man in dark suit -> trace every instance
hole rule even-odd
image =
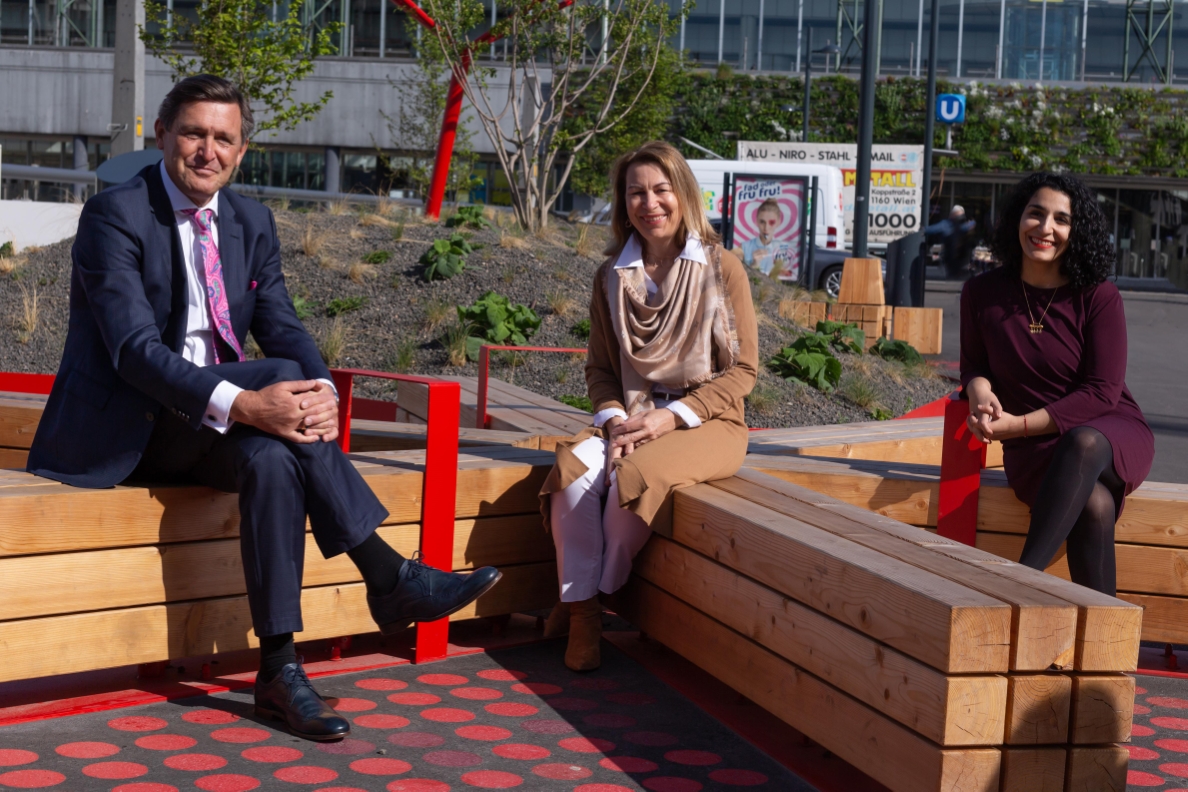
[[[262,649],[255,689],[256,712],[283,720],[294,734],[314,740],[341,739],[350,728],[315,692],[296,657],[292,633],[302,631],[300,596],[307,515],[318,547],[326,557],[347,552],[365,581],[371,613],[385,635],[456,612],[496,584],[500,574],[489,566],[466,576],[443,572],[400,556],[374,532],[388,514],[337,445],[337,400],[327,367],[297,315],[284,285],[275,223],[268,209],[225,188],[244,155],[254,121],[247,101],[230,82],[205,74],[180,81],[161,104],[154,137],[165,158],[126,183],[97,194],[84,206],[74,247],[68,333],[60,369],[29,455],[29,472],[81,487],[109,487],[123,481],[196,483],[239,494],[241,551],[253,627]],[[245,362],[242,348],[249,330],[267,358]]]

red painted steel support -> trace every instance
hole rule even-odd
[[[336,369],[331,371],[339,396],[340,447],[349,452],[350,442],[350,424],[354,377],[363,376],[425,384],[428,390],[427,440],[422,497],[421,541],[420,546],[423,562],[437,568],[448,571],[452,570],[454,543],[460,411],[460,387],[459,383],[425,377],[355,369]],[[446,657],[448,652],[448,618],[437,621],[418,624],[414,662],[421,663]]]
[[[508,350],[520,352],[551,352],[558,353],[583,354],[587,353],[587,349],[581,348],[526,347],[503,345],[482,345],[480,349],[478,387],[476,411],[476,428],[481,429],[489,428],[490,421],[487,412],[489,381],[489,356],[490,350]]]
[[[56,375],[46,374],[0,372],[0,391],[44,395],[48,395],[52,388]]]
[[[969,413],[969,403],[954,392],[946,406],[942,445],[942,459],[938,501],[937,526],[939,535],[972,546],[976,545],[976,538],[981,471],[985,464],[986,447],[973,436],[967,424]]]

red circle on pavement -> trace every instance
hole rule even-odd
[[[161,734],[159,735],[150,735],[139,738],[135,741],[135,745],[144,749],[165,751],[184,750],[192,747],[197,744],[197,740],[189,736],[173,734]]]
[[[1130,760],[1152,760],[1160,758],[1160,754],[1157,752],[1148,748],[1132,745],[1126,745]]]
[[[1134,786],[1147,787],[1162,786],[1166,781],[1161,777],[1147,772],[1132,770],[1128,770],[1127,786]]]
[[[249,776],[234,774],[218,774],[198,778],[194,785],[206,792],[246,792],[260,787],[260,781]]]
[[[707,751],[693,750],[675,750],[665,753],[664,758],[668,761],[678,764],[699,766],[717,764],[721,762],[722,758],[718,755]]]
[[[115,719],[108,721],[107,725],[111,728],[122,731],[138,732],[159,730],[168,727],[168,722],[160,718],[145,716],[130,716]]]
[[[643,781],[642,786],[652,792],[698,792],[704,787],[701,783],[691,779],[675,777],[652,777]]]
[[[531,705],[518,703],[504,702],[506,703],[498,703],[488,704],[484,706],[484,710],[491,714],[503,716],[518,717],[523,717],[537,714],[540,710],[536,707]]]
[[[1179,778],[1188,778],[1188,764],[1182,763],[1164,763],[1159,766],[1160,771]]]
[[[316,747],[320,752],[333,755],[358,755],[375,751],[375,746],[372,742],[351,738],[347,738],[334,742],[328,742],[318,743]]]
[[[646,694],[635,692],[618,692],[614,693],[608,693],[603,697],[608,701],[618,704],[630,706],[644,706],[654,704],[656,700],[653,696]]]
[[[584,711],[596,709],[599,706],[597,702],[587,699],[572,697],[556,697],[548,700],[549,706],[558,711]]]
[[[1188,699],[1168,697],[1151,697],[1147,699],[1147,703],[1154,706],[1173,709],[1188,709]]]
[[[338,773],[330,768],[315,766],[298,765],[280,768],[273,772],[273,776],[283,781],[301,784],[314,784],[323,783],[334,780],[338,777]]]
[[[721,769],[710,772],[709,778],[716,782],[732,786],[757,786],[768,782],[768,777],[764,774],[756,771],[741,769]]]
[[[449,792],[450,786],[444,782],[428,779],[401,779],[390,783],[386,788],[387,792]]]
[[[410,720],[397,715],[379,714],[357,716],[354,720],[354,724],[363,728],[391,729],[402,728],[410,724]]]
[[[497,745],[491,750],[494,754],[503,758],[519,760],[537,760],[545,758],[551,755],[551,751],[543,747],[534,745],[518,743]]]
[[[457,723],[473,720],[476,716],[472,712],[458,708],[438,707],[424,710],[420,713],[421,717],[434,722]]]
[[[652,747],[659,747],[673,745],[679,742],[678,738],[670,734],[656,731],[638,731],[625,734],[624,739],[633,744]]]
[[[454,674],[425,674],[417,677],[417,681],[425,684],[439,686],[456,686],[465,684],[470,680],[466,677]]]
[[[1148,727],[1134,723],[1131,730],[1132,736],[1141,737],[1145,737],[1154,735],[1155,731]]]
[[[338,712],[359,712],[371,710],[376,708],[376,703],[367,699],[355,698],[348,698],[344,697],[333,700],[332,708]]]
[[[560,747],[573,752],[582,753],[605,753],[615,749],[615,744],[605,739],[597,738],[576,737],[561,740],[558,744]]]
[[[532,770],[533,774],[545,778],[556,780],[574,781],[586,778],[593,774],[589,768],[561,763],[550,763],[535,766]]]
[[[356,760],[350,764],[350,768],[357,772],[368,775],[397,775],[407,772],[412,769],[411,764],[397,759],[376,757]]]
[[[500,727],[483,725],[462,726],[455,730],[455,734],[466,739],[482,741],[495,741],[507,739],[512,736],[512,732],[506,729]]]
[[[493,700],[503,697],[503,692],[492,688],[471,686],[456,688],[450,691],[451,695],[460,698],[470,700]]]
[[[1157,717],[1149,719],[1152,724],[1161,728],[1183,731],[1188,731],[1188,719],[1175,717]]]
[[[194,753],[192,754],[177,754],[167,757],[164,761],[165,766],[175,770],[190,771],[207,771],[220,769],[226,766],[227,760],[223,757],[210,754]]]
[[[526,679],[528,674],[524,672],[520,671],[504,669],[487,669],[476,672],[476,676],[489,681],[514,681]]]
[[[361,689],[373,691],[388,691],[401,690],[408,687],[407,683],[400,680],[384,678],[366,678],[355,682],[355,686]]]
[[[473,771],[462,775],[461,780],[471,786],[490,789],[502,789],[515,787],[522,784],[523,780],[520,776],[510,773],[499,771],[483,770],[485,771]]]
[[[403,747],[426,748],[439,746],[445,742],[444,738],[435,734],[424,732],[397,732],[387,736],[387,741],[392,744]]]
[[[0,774],[0,786],[8,786],[25,789],[51,787],[62,783],[67,779],[64,775],[56,771],[33,769],[23,769]]]
[[[278,746],[258,746],[243,750],[240,756],[250,761],[265,763],[282,763],[295,761],[304,757],[304,753],[300,750],[294,748]]]
[[[575,788],[573,792],[631,792],[633,791],[620,785],[597,783],[584,784]]]
[[[1135,691],[1135,695],[1145,695],[1148,691],[1144,688],[1140,686],[1136,686]]]
[[[210,736],[217,741],[227,743],[248,743],[266,740],[271,736],[269,732],[262,729],[246,727],[232,727],[213,731]]]
[[[1138,704],[1133,705],[1132,713],[1138,715],[1149,715],[1151,712],[1151,708]]]
[[[555,684],[540,682],[516,683],[509,688],[514,692],[531,695],[553,695],[562,692],[563,688]]]
[[[0,749],[0,767],[7,767],[23,765],[37,761],[40,755],[31,751],[19,749]],[[105,756],[110,754],[101,754]],[[116,747],[116,751],[120,750]]]
[[[58,746],[55,750],[58,754],[69,758],[84,759],[96,759],[111,756],[119,752],[120,748],[113,744],[102,742],[88,742],[84,741],[68,743]]]
[[[388,700],[393,703],[420,706],[435,704],[440,702],[441,698],[435,694],[412,692],[406,693],[398,693],[387,696]]]
[[[540,734],[545,734],[556,735],[569,733],[575,731],[575,727],[567,722],[562,720],[550,719],[538,719],[540,720],[522,721],[521,726],[527,730]]]
[[[140,763],[126,762],[100,762],[85,766],[82,770],[83,774],[93,778],[108,779],[127,779],[139,777],[148,773],[148,767]]]
[[[422,757],[424,761],[437,766],[446,767],[473,767],[482,763],[481,757],[471,752],[445,750],[427,753]]]
[[[1179,753],[1188,753],[1188,740],[1176,739],[1161,739],[1154,742],[1157,747]]]
[[[658,767],[658,763],[639,757],[627,756],[615,756],[613,757],[606,757],[599,761],[599,765],[605,769],[615,772],[632,773],[636,774],[654,772]]]
[[[637,725],[636,719],[629,716],[615,713],[596,713],[584,717],[582,721],[591,726],[609,728],[627,728]]]
[[[570,683],[570,687],[574,689],[593,691],[608,691],[617,689],[620,684],[610,679],[600,678],[586,678],[576,680]]]
[[[182,716],[183,720],[190,723],[208,725],[217,725],[231,723],[240,720],[239,716],[225,711],[210,709],[200,709],[186,712]]]
[[[173,786],[165,784],[150,782],[134,782],[132,783],[119,785],[111,790],[111,792],[178,792],[177,788]]]

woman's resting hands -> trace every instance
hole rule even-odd
[[[628,420],[616,416],[608,419],[605,425],[609,432],[610,442],[606,464],[606,478],[608,485],[614,460],[631,454],[639,446],[663,436],[677,428],[677,418],[670,409],[652,409],[637,414]]]

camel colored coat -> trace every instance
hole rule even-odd
[[[676,489],[732,476],[742,467],[748,443],[744,401],[756,383],[758,363],[758,333],[748,276],[742,262],[733,253],[722,251],[721,266],[726,299],[731,300],[739,344],[738,364],[721,376],[695,387],[682,400],[703,422],[695,429],[680,428],[635,449],[633,453],[616,461],[621,507],[634,512],[660,533],[671,534],[671,494]],[[607,272],[616,259],[611,258],[596,272],[590,308],[590,334],[586,372],[588,393],[595,413],[612,407],[625,410],[619,347],[612,325],[606,284]],[[605,429],[590,427],[556,446],[556,463],[542,489],[541,499],[546,528],[550,520],[549,494],[565,489],[589,469],[569,449],[593,435],[610,439]]]

